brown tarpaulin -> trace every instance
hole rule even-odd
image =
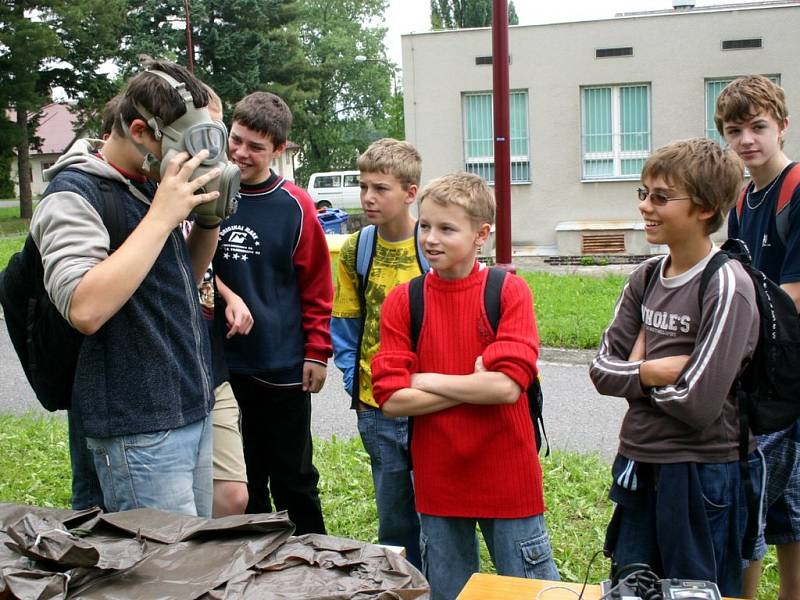
[[[93,599],[98,600],[146,599],[195,599],[212,600],[245,599],[364,600],[368,598],[409,600],[428,597],[428,586],[423,576],[404,559],[390,550],[356,541],[321,535],[291,536],[294,529],[285,512],[256,515],[244,515],[210,520],[147,509],[105,514],[98,510],[72,511],[0,503],[0,600],[19,598],[29,600]]]

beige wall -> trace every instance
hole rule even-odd
[[[531,184],[512,185],[512,234],[514,243],[556,247],[555,226],[561,221],[639,219],[634,193],[638,180],[581,182],[581,86],[604,84],[650,83],[652,149],[674,139],[705,135],[705,81],[750,73],[779,74],[791,106],[800,106],[800,69],[797,58],[800,5],[787,7],[701,12],[510,28],[510,88],[528,90],[531,158]],[[475,66],[475,57],[491,55],[491,30],[485,29],[403,35],[403,74],[407,139],[419,149],[423,158],[423,182],[445,173],[464,168],[461,92],[491,91],[492,66]],[[762,37],[762,49],[721,51],[721,40]],[[633,46],[634,57],[595,59],[595,48]],[[786,152],[800,159],[800,122],[787,135]]]

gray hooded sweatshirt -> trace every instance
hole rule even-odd
[[[174,429],[204,418],[210,411],[213,401],[208,334],[203,323],[188,250],[180,230],[176,228],[170,235],[150,271],[136,291],[117,313],[94,334],[85,337],[80,351],[73,390],[72,408],[81,417],[87,437],[108,437]],[[67,321],[74,292],[85,273],[109,256],[109,236],[101,217],[106,198],[98,185],[101,178],[110,182],[112,193],[121,197],[127,235],[134,230],[146,214],[155,189],[153,183],[132,183],[95,153],[103,146],[98,140],[80,140],[44,175],[51,181],[31,221],[31,234],[42,256],[45,287],[55,306]]]

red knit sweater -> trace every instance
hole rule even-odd
[[[431,414],[414,417],[412,446],[416,500],[418,512],[439,516],[487,518],[520,518],[541,514],[544,510],[542,479],[526,397],[524,392],[515,404],[479,405],[463,404]],[[432,272],[425,279],[425,312],[416,355],[410,349],[408,284],[395,288],[386,299],[381,313],[381,346],[372,363],[374,394],[380,406],[396,391],[410,386],[410,375],[416,371],[461,375],[473,373],[476,358],[481,355],[486,369],[503,372],[525,390],[535,376],[539,344],[530,291],[523,279],[512,275],[506,277],[501,296],[502,315],[495,340],[485,313],[482,297],[488,271],[476,267],[472,273],[461,280],[443,280]]]

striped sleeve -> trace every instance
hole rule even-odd
[[[742,268],[734,261],[728,261],[716,272],[710,281],[705,295],[697,340],[689,361],[675,384],[652,389],[650,395],[655,404],[667,414],[698,430],[703,429],[719,418],[733,383],[752,354],[757,343],[759,319],[752,282]]]
[[[643,361],[629,361],[628,359],[642,326],[641,307],[648,265],[653,261],[659,261],[658,256],[643,263],[633,272],[623,288],[615,307],[612,321],[604,333],[597,353],[590,367],[590,376],[598,392],[603,395],[633,399],[640,398],[647,395],[640,384],[639,367]]]

